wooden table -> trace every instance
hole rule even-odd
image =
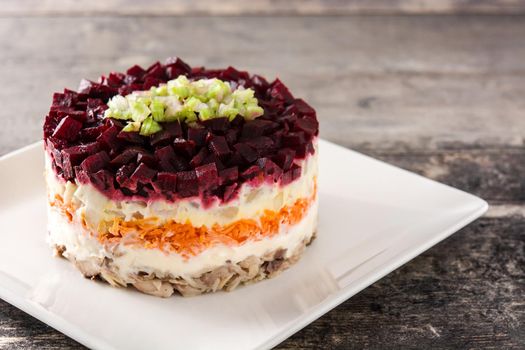
[[[95,7],[84,11],[50,10],[38,2],[26,0],[0,10],[0,155],[40,139],[42,119],[49,105],[52,92],[67,87],[76,88],[81,77],[93,78],[111,70],[121,70],[134,63],[145,64],[177,54],[192,64],[219,67],[232,65],[271,77],[280,76],[298,96],[306,98],[318,111],[324,138],[483,197],[492,205],[488,214],[341,305],[280,345],[279,349],[418,348],[521,348],[525,342],[525,21],[524,15],[408,16],[398,12],[393,15],[364,15],[383,11],[357,11],[333,1],[331,11],[284,11],[293,14],[307,12],[309,16],[260,15],[209,17],[205,10],[193,9],[192,16],[176,16],[181,10],[162,12],[162,7],[154,12],[105,12]],[[0,348],[65,349],[81,347],[78,343],[0,300]],[[525,9],[522,1],[509,1],[503,12]],[[470,12],[492,12],[482,7]]]

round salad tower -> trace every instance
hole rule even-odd
[[[48,205],[48,241],[58,254],[75,264],[86,277],[97,277],[115,286],[133,286],[142,292],[167,298],[176,291],[185,296],[220,290],[232,290],[240,284],[272,277],[298,260],[315,235],[317,220],[317,149],[318,123],[315,112],[304,100],[295,98],[279,79],[270,83],[262,77],[232,68],[212,70],[201,67],[192,68],[178,58],[170,58],[163,64],[157,62],[145,70],[136,64],[124,73],[111,73],[95,82],[82,79],[78,92],[67,90],[53,95],[53,101],[44,123],[44,132]]]

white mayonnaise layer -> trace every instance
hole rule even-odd
[[[213,226],[214,224],[225,225],[241,219],[257,219],[267,210],[279,211],[283,206],[292,204],[298,199],[311,197],[315,188],[315,183],[317,176],[317,148],[315,154],[297,163],[302,167],[302,174],[298,179],[285,186],[265,183],[257,187],[245,183],[241,188],[238,198],[227,203],[221,203],[217,201],[208,208],[203,209],[199,198],[191,198],[170,202],[163,200],[157,200],[148,202],[139,200],[116,201],[109,199],[91,185],[63,181],[57,177],[52,168],[50,156],[46,153],[46,180],[49,198],[53,198],[58,193],[64,200],[65,204],[77,208],[76,216],[83,216],[89,228],[95,232],[100,222],[111,222],[116,216],[127,221],[138,218],[158,218],[161,223],[168,220],[184,223],[188,221],[194,226]]]
[[[66,246],[65,257],[73,257],[79,261],[107,258],[113,259],[113,264],[118,268],[120,277],[127,282],[132,282],[131,275],[141,272],[154,273],[158,276],[187,277],[198,275],[230,262],[237,263],[252,255],[260,257],[279,248],[287,249],[284,257],[288,257],[305,239],[309,240],[316,229],[317,219],[318,203],[316,199],[312,204],[304,218],[294,226],[282,226],[279,233],[275,236],[258,241],[249,241],[239,246],[232,247],[221,244],[210,248],[196,256],[186,259],[176,253],[165,253],[156,249],[137,248],[120,244],[110,248],[99,243],[97,239],[89,234],[76,219],[70,223],[58,210],[48,206],[48,240],[51,245]]]

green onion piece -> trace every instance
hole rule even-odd
[[[250,89],[243,89],[239,88],[232,93],[232,95],[234,99],[237,103],[244,104],[253,103],[253,102],[257,103],[257,101],[254,97],[254,90]]]
[[[240,114],[239,113],[239,109],[234,107],[233,104],[233,100],[228,104],[221,104],[218,109],[218,113],[217,113],[219,117],[228,117],[230,121],[234,119],[236,115]]]
[[[180,75],[180,76],[173,80],[168,81],[167,84],[167,91],[169,95],[175,95],[182,99],[184,99],[188,97],[190,93],[190,83],[186,76],[182,75]]]
[[[131,117],[129,111],[123,111],[107,109],[104,113],[104,117],[106,118],[110,118],[123,120],[127,120],[131,119]]]
[[[220,102],[227,96],[231,94],[231,89],[229,83],[224,82],[218,79],[213,79],[211,83],[208,88],[208,90],[206,95],[208,99],[215,99],[215,100]]]
[[[192,96],[184,102],[184,107],[189,110],[193,111],[197,111],[197,110],[199,106],[202,102],[197,98]]]
[[[213,110],[209,107],[208,107],[201,109],[199,112],[199,119],[204,121],[212,118],[214,114]]]
[[[139,122],[128,122],[126,126],[122,129],[122,131],[127,132],[138,132],[141,128],[141,123]]]
[[[157,98],[152,101],[152,102],[150,106],[151,113],[153,120],[158,121],[156,122],[161,122],[165,121],[164,107],[164,103],[159,99]]]
[[[178,111],[177,116],[180,121],[184,121],[187,123],[192,122],[197,120],[197,118],[195,112],[189,109],[185,108],[183,108],[179,113]]]
[[[176,96],[170,96],[163,98],[163,102],[166,106],[164,114],[165,116],[165,120],[168,122],[177,121],[175,120],[180,120],[178,114],[182,108],[181,102],[180,102]]]
[[[130,119],[130,115],[128,110],[129,106],[127,99],[124,96],[116,95],[108,101],[108,109],[104,113],[104,118],[111,118],[125,120]]]
[[[154,88],[155,93],[156,96],[168,96],[168,92],[167,85],[160,85],[160,86],[155,88],[153,86],[152,89]]]
[[[257,106],[248,106],[246,109],[246,111],[244,117],[247,119],[252,120],[259,116],[263,115],[264,113],[264,111],[262,107],[255,105]]]
[[[161,130],[162,130],[162,128],[160,124],[155,121],[150,117],[147,117],[142,123],[141,127],[140,128],[140,135],[147,136],[149,136]]]
[[[200,99],[206,99],[206,94],[208,90],[209,84],[209,80],[203,79],[197,81],[193,81],[190,86],[190,95],[196,97]]]
[[[109,109],[119,111],[123,111],[127,110],[129,106],[126,98],[120,95],[116,95],[108,101],[108,105]]]
[[[145,120],[150,114],[150,110],[146,104],[142,101],[140,100],[130,101],[131,113],[131,117],[134,121],[141,122]]]

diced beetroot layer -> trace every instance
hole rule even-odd
[[[46,148],[52,157],[54,169],[58,175],[66,180],[76,179],[84,183],[89,182],[110,198],[144,197],[170,199],[202,196],[203,203],[210,203],[215,197],[225,202],[235,198],[242,184],[246,182],[266,181],[286,185],[301,176],[301,168],[296,161],[314,153],[313,141],[318,135],[319,126],[314,109],[301,99],[295,99],[286,86],[278,79],[271,83],[262,77],[229,67],[225,69],[209,70],[203,67],[191,67],[178,58],[170,58],[163,64],[157,62],[146,69],[136,65],[130,68],[124,73],[113,72],[100,78],[97,82],[82,79],[78,93],[67,89],[55,94],[43,128]],[[230,82],[233,88],[240,86],[253,89],[264,114],[252,121],[247,121],[238,115],[231,121],[226,118],[215,118],[190,126],[176,122],[163,124],[163,130],[149,137],[142,136],[135,132],[123,132],[124,122],[103,118],[109,98],[117,94],[125,95],[137,90],[146,90],[182,74],[191,79],[216,78]]]

